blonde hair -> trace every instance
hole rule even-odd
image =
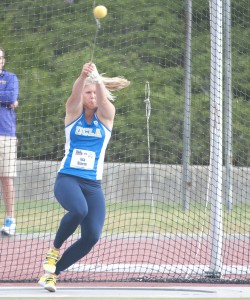
[[[105,77],[101,76],[104,84],[106,88],[110,91],[113,91],[120,90],[129,86],[130,85],[130,81],[122,77],[111,77],[113,78]]]
[[[85,84],[88,85],[94,84],[98,83],[103,82],[106,88],[106,94],[107,98],[111,101],[114,101],[116,97],[112,94],[112,91],[120,90],[129,86],[130,85],[130,81],[122,77],[104,77],[103,74],[99,75],[98,73],[98,76],[88,76],[85,81]]]

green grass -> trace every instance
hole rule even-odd
[[[107,218],[104,231],[115,233],[125,233],[134,232],[138,234],[148,233],[170,234],[187,234],[194,233],[198,234],[202,229],[205,234],[209,234],[210,222],[210,210],[209,206],[205,211],[205,207],[199,204],[191,205],[189,211],[183,211],[180,205],[174,204],[167,204],[156,202],[152,208],[150,202],[136,201],[130,202],[120,203],[109,203],[107,206]],[[232,211],[224,210],[223,213],[223,229],[225,233],[235,233],[248,234],[250,227],[250,205],[242,205],[240,206],[235,206]]]
[[[148,234],[154,233],[163,234],[197,234],[201,231],[206,234],[209,234],[210,222],[210,207],[205,208],[205,206],[193,203],[188,211],[183,211],[180,205],[176,204],[166,204],[155,200],[153,207],[149,201],[108,202],[107,203],[107,213],[106,220],[103,232],[108,234],[125,233]],[[19,201],[16,205],[16,217],[18,225],[18,232],[24,234],[44,232],[49,232],[53,233],[57,230],[61,217],[66,213],[56,201],[42,200],[37,201]],[[248,234],[250,230],[250,205],[245,204],[243,205],[236,205],[229,211],[223,208],[223,232],[229,234]],[[0,209],[0,218],[4,219],[4,208],[2,203]]]

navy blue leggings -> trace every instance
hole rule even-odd
[[[93,247],[96,244],[100,237],[104,223],[106,210],[105,205],[105,200],[100,181],[94,181],[64,174],[58,174],[56,180],[54,188],[55,197],[64,209],[68,211],[63,217],[59,226],[54,242],[54,247],[59,249],[66,240],[68,238],[73,234],[79,225],[81,226],[81,237],[68,248],[66,250],[61,257],[56,266],[55,274],[60,274],[60,272],[66,269],[86,255]]]

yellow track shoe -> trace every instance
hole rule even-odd
[[[59,251],[55,249],[50,249],[47,254],[46,257],[46,258],[43,264],[43,268],[45,272],[52,273],[52,274],[55,273],[56,268],[56,264],[60,257],[59,256]]]

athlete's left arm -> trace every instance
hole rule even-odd
[[[103,122],[105,126],[111,130],[112,129],[115,115],[115,109],[114,105],[110,102],[108,98],[107,99],[105,84],[104,86],[103,82],[100,82],[96,83],[96,95],[97,107],[98,107],[97,111],[97,115],[101,122],[102,121]]]
[[[104,83],[103,84],[102,78],[99,74],[99,73],[95,65],[96,64],[93,64],[94,68],[93,72],[89,75],[91,76],[96,85],[96,93],[97,111],[97,115],[100,120],[105,126],[111,130],[112,129],[115,115],[115,109],[114,105],[110,102],[107,96],[107,90]]]

